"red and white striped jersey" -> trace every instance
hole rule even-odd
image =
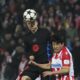
[[[58,71],[64,66],[69,66],[70,68],[70,70],[68,74],[66,74],[56,75],[56,80],[74,80],[74,74],[73,63],[72,56],[69,50],[67,49],[69,48],[64,47],[57,55],[56,53],[52,56],[51,63],[51,67],[52,71]]]

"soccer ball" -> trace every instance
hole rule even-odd
[[[28,9],[24,11],[26,12],[23,13],[23,17],[24,21],[32,21],[36,20],[37,16],[37,14],[35,10],[32,9]]]

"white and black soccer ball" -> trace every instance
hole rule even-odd
[[[33,9],[29,9],[25,10],[25,12],[23,13],[23,17],[24,21],[31,21],[36,20],[37,16],[37,14],[35,10]]]

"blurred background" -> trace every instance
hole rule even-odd
[[[61,32],[65,37],[67,44],[67,46],[72,53],[74,62],[75,78],[76,80],[80,80],[80,46],[80,0],[0,0],[0,80],[15,80],[16,76],[17,76],[18,72],[22,71],[27,61],[27,57],[26,59],[25,54],[24,45],[25,45],[22,38],[25,33],[24,31],[23,24],[23,20],[22,16],[24,11],[29,8],[35,9],[38,13],[38,21],[41,28],[46,28],[53,34],[58,33],[56,32]]]

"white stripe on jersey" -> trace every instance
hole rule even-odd
[[[68,52],[70,55],[70,62],[71,66],[70,64],[70,70],[69,74],[70,76],[74,76],[74,70],[73,65],[73,61],[71,53],[68,48],[66,48]]]

